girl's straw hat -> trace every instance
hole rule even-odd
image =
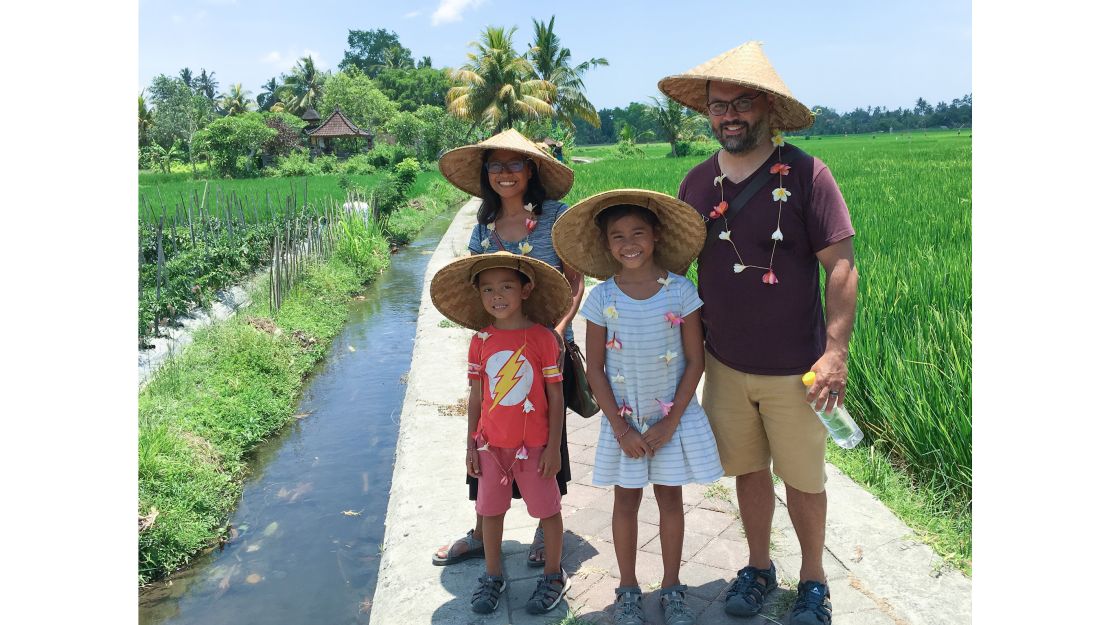
[[[459,258],[440,269],[433,278],[429,289],[433,304],[447,318],[467,328],[479,330],[493,323],[494,319],[484,308],[476,286],[476,276],[483,270],[502,267],[517,270],[528,276],[534,286],[530,295],[522,304],[523,312],[530,320],[543,325],[552,326],[568,312],[572,303],[570,285],[560,271],[542,261],[525,256],[502,251],[489,254],[481,254]]]
[[[514,129],[508,129],[481,142],[453,149],[443,154],[439,161],[440,171],[449,182],[458,188],[476,197],[481,197],[480,177],[485,175],[482,165],[483,153],[487,150],[505,149],[519,153],[530,159],[536,164],[540,180],[549,199],[560,199],[569,191],[573,183],[573,170],[552,157]]]
[[[552,238],[557,254],[568,265],[582,273],[598,279],[607,279],[618,272],[622,266],[611,254],[596,219],[599,213],[610,206],[628,204],[645,207],[657,216],[662,225],[662,234],[654,249],[654,258],[657,264],[671,272],[684,275],[692,261],[698,256],[705,242],[706,233],[705,220],[690,205],[665,194],[653,191],[637,189],[618,189],[597,194],[582,200],[564,212],[557,220],[552,229]]]
[[[763,52],[761,42],[751,41],[718,56],[681,74],[666,77],[658,82],[659,89],[669,97],[689,108],[707,115],[707,81],[717,81],[742,85],[775,95],[775,101],[771,107],[770,127],[785,131],[800,130],[813,125],[815,114],[793,97]]]

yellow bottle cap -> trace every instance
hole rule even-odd
[[[804,385],[808,387],[812,385],[815,381],[816,376],[814,371],[810,371],[802,376],[802,381]]]

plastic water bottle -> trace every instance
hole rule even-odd
[[[815,413],[828,430],[835,443],[846,450],[854,447],[863,439],[863,433],[845,408],[834,403],[834,408],[830,411],[818,411],[814,402],[810,404]],[[815,373],[811,371],[803,375],[802,382],[808,389],[815,381]]]

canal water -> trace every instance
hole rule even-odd
[[[333,342],[331,352],[307,380],[295,422],[254,451],[242,497],[230,521],[234,537],[218,550],[197,558],[191,566],[140,591],[139,601],[140,625],[301,624],[356,625],[368,622],[377,576],[398,429],[426,265],[453,216],[450,212],[435,219],[414,242],[395,253],[390,266],[364,293],[365,300],[352,303],[347,324]]]

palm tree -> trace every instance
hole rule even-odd
[[[179,77],[184,83],[187,87],[193,88],[194,84],[194,79],[191,70],[187,67],[179,70]]]
[[[573,133],[574,129],[573,117],[579,117],[596,128],[600,126],[600,120],[594,107],[585,96],[582,75],[591,68],[609,64],[606,58],[592,58],[575,66],[571,66],[571,51],[561,46],[559,38],[554,32],[554,15],[547,25],[533,18],[534,38],[531,49],[528,55],[534,67],[535,77],[552,83],[556,89],[552,103],[556,111],[556,118]]]
[[[223,95],[220,101],[220,105],[226,114],[230,116],[245,113],[254,105],[249,99],[250,91],[244,91],[242,87],[241,83],[234,83],[227,93]]]
[[[214,102],[218,88],[218,82],[214,80],[215,72],[208,73],[203,67],[200,74],[195,78],[192,84],[197,93],[204,95],[210,102]]]
[[[142,147],[148,144],[147,133],[154,123],[154,110],[146,106],[145,99],[141,92],[138,97],[138,120],[139,146]]]
[[[326,75],[318,70],[311,56],[307,56],[298,60],[290,75],[284,77],[283,87],[287,88],[289,92],[285,100],[285,109],[290,112],[299,115],[309,108],[315,108],[317,101],[321,98]]]
[[[277,81],[273,76],[268,82],[261,86],[261,91],[256,100],[259,110],[264,111],[270,110],[273,105],[278,101],[278,93],[280,86]]]
[[[147,147],[147,152],[149,161],[156,165],[165,173],[169,173],[170,167],[173,161],[181,159],[184,155],[180,147],[180,142],[176,139],[172,146],[168,149],[154,143]]]
[[[471,130],[482,124],[495,133],[511,127],[515,121],[553,117],[555,109],[548,103],[553,99],[554,85],[548,81],[534,77],[535,71],[528,59],[517,54],[513,48],[512,37],[516,30],[489,26],[480,34],[480,41],[469,43],[477,50],[468,54],[469,62],[452,72],[452,80],[463,84],[449,89],[447,96],[447,111],[456,117],[472,123]]]
[[[417,64],[417,68],[432,68],[432,60],[430,56],[423,56]]]
[[[697,122],[696,117],[687,113],[684,107],[676,101],[663,96],[662,100],[652,95],[651,99],[654,103],[653,107],[648,109],[648,115],[657,125],[661,131],[663,139],[670,144],[672,157],[677,157],[676,142],[687,137]]]

